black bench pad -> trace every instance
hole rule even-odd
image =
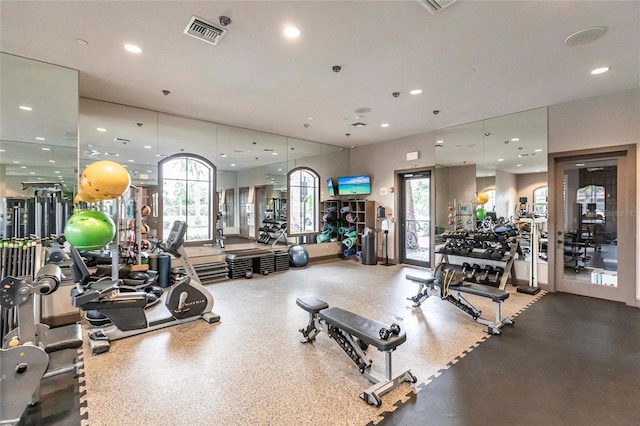
[[[329,307],[327,303],[321,300],[311,297],[300,297],[296,299],[296,304],[304,310],[311,313],[317,313],[320,311]]]
[[[430,284],[434,282],[435,278],[433,277],[425,277],[427,278],[418,277],[410,275],[406,275],[405,278],[408,280],[424,284]]]
[[[448,288],[451,290],[455,290],[461,292],[475,295],[487,298],[491,298],[495,302],[501,302],[509,297],[508,291],[493,287],[480,284],[464,282],[463,284],[459,285],[452,285]]]
[[[332,307],[322,310],[319,314],[320,318],[324,320],[327,324],[333,325],[382,351],[390,350],[395,348],[406,341],[406,333],[402,330],[399,335],[393,335],[387,340],[379,339],[379,332],[381,328],[389,328],[389,326],[380,322],[366,318],[351,312],[336,307]]]
[[[83,341],[82,338],[82,329],[80,324],[72,324],[47,330],[46,335],[41,339],[46,353],[50,353],[66,349],[76,349],[82,346]]]

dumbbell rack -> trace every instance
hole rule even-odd
[[[512,237],[507,241],[510,247],[509,252],[504,254],[499,260],[484,257],[485,249],[474,249],[466,255],[447,253],[436,253],[436,261],[438,256],[442,256],[439,263],[461,265],[465,262],[471,263],[475,263],[481,266],[503,267],[504,271],[500,279],[499,288],[504,290],[510,277],[513,284],[517,282],[515,270],[513,264],[515,260],[519,242],[517,238]],[[446,241],[457,240],[474,240],[474,235],[466,232],[446,234]]]

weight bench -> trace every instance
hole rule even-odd
[[[468,315],[477,322],[487,326],[487,333],[497,335],[501,334],[501,328],[506,324],[514,325],[514,321],[509,317],[502,317],[501,309],[501,305],[509,296],[508,291],[493,287],[480,284],[465,282],[458,285],[449,285],[447,294],[443,294],[442,284],[433,277],[424,278],[406,275],[406,279],[418,283],[420,287],[416,295],[407,299],[413,301],[413,307],[417,307],[429,297],[436,293],[442,299],[448,301]],[[493,321],[481,317],[481,311],[478,310],[460,294],[462,293],[471,294],[477,296],[491,299],[495,304],[495,320]]]
[[[392,353],[400,345],[406,341],[406,333],[396,329],[397,335],[389,331],[394,329],[395,324],[390,327],[384,324],[336,307],[331,307],[324,301],[310,297],[301,297],[296,299],[296,304],[309,313],[309,322],[306,328],[300,330],[303,336],[300,342],[305,343],[313,341],[318,334],[323,331],[333,338],[355,364],[361,373],[374,384],[360,394],[360,398],[369,404],[380,407],[382,402],[380,396],[394,389],[404,382],[416,383],[416,377],[408,370],[392,378]],[[370,344],[385,353],[385,360],[386,370],[384,375],[372,370],[372,361],[367,359],[365,351]]]

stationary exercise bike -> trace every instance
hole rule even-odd
[[[0,353],[0,424],[17,424],[27,406],[37,404],[40,400],[40,384],[42,379],[73,372],[76,377],[83,366],[82,362],[76,359],[77,349],[82,346],[82,334],[80,324],[74,324],[53,328],[39,322],[35,315],[36,298],[53,293],[59,286],[62,276],[59,266],[48,264],[39,269],[34,281],[28,276],[16,277],[8,276],[0,282],[0,307],[8,309],[17,309],[17,326],[3,337]]]
[[[212,312],[214,301],[212,296],[201,283],[194,268],[191,264],[183,246],[187,225],[184,221],[175,221],[166,242],[158,244],[162,250],[173,255],[179,259],[186,273],[184,277],[170,287],[166,293],[165,302],[145,311],[146,299],[146,292],[121,292],[119,288],[120,280],[89,282],[90,274],[78,251],[72,247],[70,253],[73,261],[72,270],[77,287],[72,290],[72,305],[83,310],[96,310],[110,319],[113,324],[107,327],[89,330],[88,335],[92,354],[100,354],[108,351],[112,341],[200,319],[213,323],[218,322],[221,317]]]

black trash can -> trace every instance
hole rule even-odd
[[[375,229],[366,227],[362,235],[362,265],[377,265],[377,248],[378,244],[377,239],[377,233]]]

